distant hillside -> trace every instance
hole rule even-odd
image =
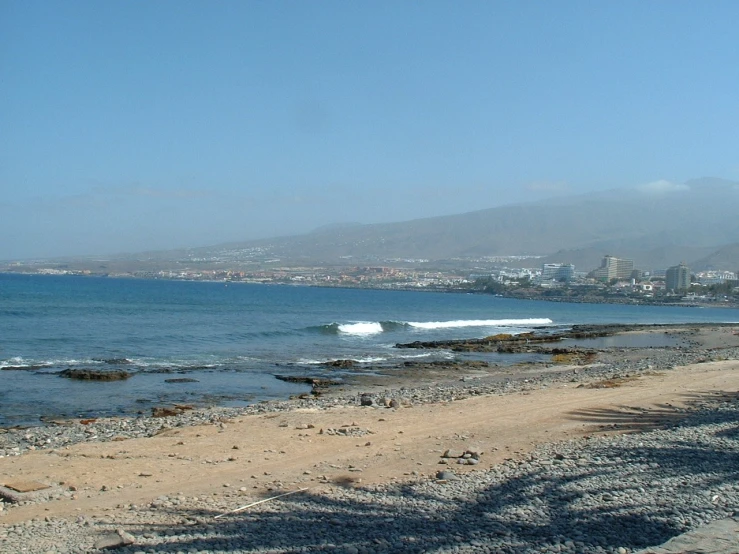
[[[739,242],[723,247],[707,256],[693,261],[689,264],[692,271],[700,271],[716,269],[722,269],[736,272],[739,271]]]
[[[263,246],[284,259],[331,263],[346,259],[373,260],[404,258],[440,260],[450,258],[510,255],[543,255],[554,261],[571,262],[584,269],[596,267],[604,254],[631,257],[644,269],[665,267],[682,261],[702,258],[723,245],[735,243],[739,238],[739,182],[710,178],[693,180],[681,185],[659,184],[639,189],[622,189],[545,201],[499,207],[463,214],[387,224],[345,226],[318,230],[310,234],[244,243],[238,246]]]
[[[111,271],[135,268],[144,269],[175,266],[216,267],[237,266],[241,263],[283,265],[383,265],[399,260],[427,260],[455,267],[477,267],[470,259],[498,256],[528,255],[540,257],[516,262],[538,268],[543,263],[573,263],[578,270],[588,271],[598,267],[604,254],[633,259],[636,267],[646,270],[663,269],[685,260],[695,272],[709,267],[736,271],[739,267],[739,182],[704,177],[678,185],[662,182],[639,188],[615,190],[486,209],[469,213],[386,224],[328,224],[308,234],[165,252],[150,252],[109,257],[102,263],[93,264],[94,269]]]
[[[626,248],[622,249],[605,250],[601,248],[591,248],[576,250],[561,251],[537,260],[536,267],[544,263],[572,263],[580,270],[588,271],[600,266],[603,256],[608,253],[633,260],[636,268],[649,270],[662,269],[675,265],[681,261],[685,262],[706,256],[714,251],[715,247],[685,247],[673,245],[646,250]]]

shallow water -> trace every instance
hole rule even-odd
[[[324,368],[323,362],[347,358],[364,362],[349,371],[372,372],[373,366],[400,364],[407,360],[427,361],[456,358],[451,352],[396,349],[395,343],[463,338],[478,338],[498,333],[512,333],[584,323],[662,323],[739,321],[739,310],[638,306],[570,304],[517,300],[481,295],[213,283],[0,274],[0,367],[34,367],[38,370],[0,370],[0,426],[37,423],[41,416],[131,414],[156,404],[186,403],[199,405],[251,403],[306,391],[308,387],[284,383],[274,378],[273,373],[341,376],[341,371]],[[52,374],[68,368],[122,369],[135,374],[127,381],[97,383],[72,381]],[[166,383],[166,379],[181,376],[197,379],[197,383]],[[511,357],[498,357],[493,363],[517,363]]]
[[[586,348],[626,348],[630,347],[635,348],[648,348],[652,347],[656,348],[686,346],[687,342],[685,340],[668,333],[654,332],[648,333],[628,333],[612,336],[583,339],[566,339],[557,343],[557,345],[566,346],[580,346]]]

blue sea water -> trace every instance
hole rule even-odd
[[[41,416],[84,417],[149,412],[151,405],[176,403],[238,405],[305,392],[306,387],[276,380],[274,374],[337,374],[320,364],[337,359],[354,359],[362,363],[350,371],[371,371],[374,366],[422,357],[452,357],[450,352],[420,352],[392,348],[396,342],[481,337],[500,332],[523,332],[535,327],[598,323],[739,322],[739,310],[725,309],[554,303],[508,299],[487,295],[455,294],[150,280],[137,280],[85,277],[0,274],[0,426],[37,424]],[[58,377],[59,370],[89,367],[132,371],[135,376],[123,382],[80,382]],[[169,383],[166,379],[189,377],[197,382]]]

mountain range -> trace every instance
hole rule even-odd
[[[185,250],[150,252],[84,260],[55,259],[58,266],[109,270],[149,270],[190,267],[213,267],[226,268],[295,266],[430,265],[451,268],[473,268],[495,262],[490,258],[519,256],[514,265],[521,267],[539,267],[544,263],[573,263],[577,270],[587,271],[598,267],[605,254],[634,260],[636,268],[647,270],[663,269],[685,261],[694,272],[709,269],[739,271],[739,182],[715,178],[701,178],[678,184],[662,181],[635,188],[625,188],[496,207],[467,213],[384,224],[327,224],[307,234],[249,241]]]
[[[634,259],[636,267],[644,269],[663,268],[684,261],[696,270],[711,268],[737,270],[739,265],[739,182],[715,178],[701,178],[678,184],[661,181],[643,187],[613,190],[492,208],[462,214],[436,217],[386,224],[354,224],[325,226],[308,234],[240,243],[232,247],[267,249],[274,255],[284,260],[331,264],[349,260],[363,261],[401,259],[441,260],[519,255],[542,256],[531,262],[536,265],[547,262],[574,263],[579,270],[596,268],[605,254]]]

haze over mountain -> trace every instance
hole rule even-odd
[[[519,252],[551,254],[560,250],[649,249],[686,245],[673,236],[687,216],[696,248],[726,244],[714,229],[698,230],[699,210],[727,209],[721,182],[705,187],[705,198],[677,184],[696,176],[717,175],[739,182],[739,112],[733,92],[739,83],[739,51],[735,40],[739,2],[638,2],[638,10],[628,2],[468,2],[462,10],[450,2],[292,2],[288,11],[281,2],[0,2],[0,93],[0,261],[100,256],[123,252],[168,251],[299,234],[330,224],[359,221],[363,226],[326,227],[306,238],[267,242],[300,259],[361,255],[434,258]],[[639,185],[665,178],[640,190],[571,198],[560,197]],[[651,221],[664,203],[675,203],[677,212]],[[664,198],[683,192],[692,199],[684,204]],[[578,219],[582,209],[590,211],[591,222]]]
[[[738,270],[739,263],[739,182],[714,178],[701,178],[679,184],[661,181],[635,188],[626,188],[498,207],[454,215],[411,220],[386,224],[328,223],[306,234],[271,238],[188,249],[148,252],[103,257],[108,264],[89,267],[168,268],[213,263],[223,268],[266,265],[382,265],[445,261],[446,265],[462,267],[476,259],[506,256],[531,256],[515,262],[517,266],[540,267],[542,263],[573,263],[577,269],[587,271],[598,267],[605,254],[633,259],[636,267],[646,270],[661,269],[686,261],[693,270],[714,269]]]
[[[714,265],[708,256],[717,249],[739,241],[739,182],[713,178],[701,178],[678,184],[661,181],[637,188],[615,190],[493,208],[462,214],[386,224],[364,225],[332,225],[304,235],[238,243],[236,247],[268,247],[273,254],[284,259],[334,263],[339,260],[404,259],[425,259],[434,260],[464,257],[519,255],[546,256],[546,261],[570,262],[579,267],[596,267],[605,253],[634,259],[639,268],[658,268],[684,261],[705,260],[705,265]],[[739,266],[739,260],[732,261],[729,255],[721,258],[722,262]]]

